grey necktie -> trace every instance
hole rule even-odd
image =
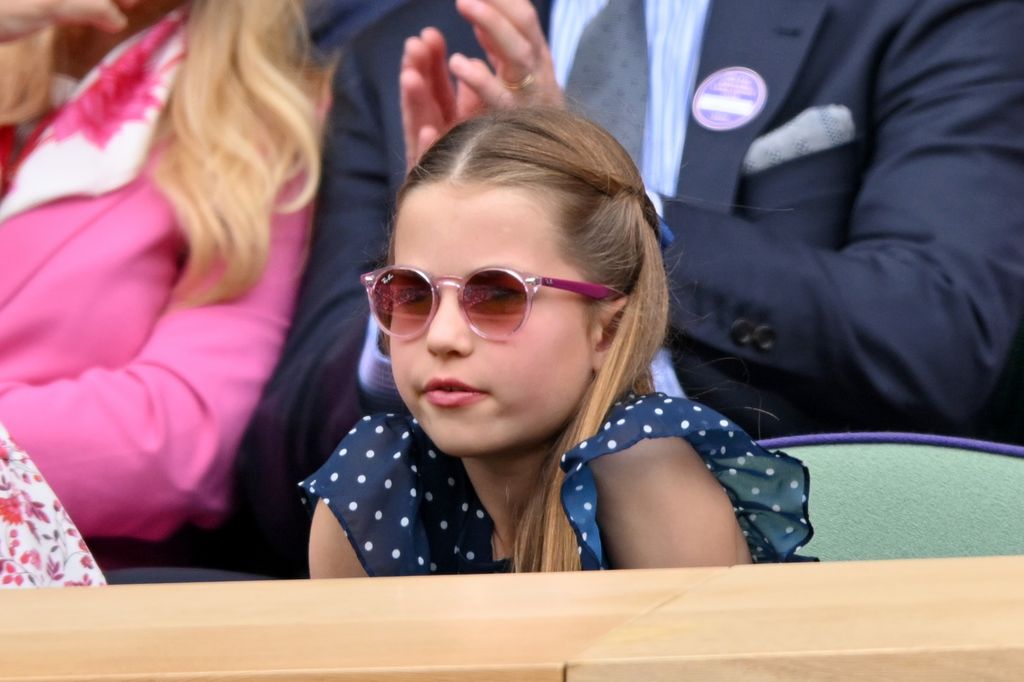
[[[567,81],[566,92],[570,107],[597,122],[613,134],[639,165],[641,159],[648,92],[649,71],[647,49],[646,24],[643,0],[609,0],[608,4],[592,20],[583,31]]]

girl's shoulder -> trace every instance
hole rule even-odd
[[[562,492],[563,504],[578,535],[584,567],[606,567],[596,521],[597,493],[591,465],[595,459],[611,456],[627,458],[644,448],[644,443],[654,439],[677,438],[684,440],[700,457],[728,494],[755,561],[782,561],[794,559],[794,553],[808,541],[812,534],[807,515],[808,472],[800,461],[784,453],[764,449],[736,424],[714,410],[689,399],[654,393],[638,396],[632,395],[612,407],[599,431],[562,455],[561,464],[565,477]],[[672,448],[657,448],[660,453],[672,453]]]
[[[489,550],[489,518],[484,513],[460,461],[438,451],[414,418],[404,415],[383,414],[365,417],[354,426],[317,471],[299,484],[304,493],[303,500],[310,508],[321,499],[329,508],[344,530],[367,574],[373,576],[466,572],[465,562],[484,557]]]

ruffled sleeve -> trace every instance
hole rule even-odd
[[[810,540],[813,532],[808,520],[807,505],[809,475],[802,462],[781,452],[771,452],[761,447],[736,425],[715,411],[687,399],[669,397],[662,394],[649,394],[616,404],[599,432],[563,455],[561,465],[566,475],[562,490],[563,505],[577,536],[583,569],[608,568],[597,523],[597,490],[589,464],[596,458],[621,452],[648,438],[678,437],[687,441],[701,457],[729,496],[754,562],[771,562],[805,560],[794,554]]]
[[[319,470],[299,484],[310,509],[322,498],[342,526],[368,576],[387,576],[447,573],[493,572],[504,567],[491,561],[490,539],[493,525],[474,492],[461,462],[437,450],[414,418],[389,414],[363,418],[347,435]]]

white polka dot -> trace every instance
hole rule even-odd
[[[476,513],[477,518],[482,519],[486,516],[482,510],[477,510]]]
[[[431,459],[435,459],[437,456],[436,452],[431,449],[429,449],[427,454]]]
[[[362,419],[362,421],[370,421],[371,417],[371,416],[367,415],[369,416],[364,416]]]
[[[371,459],[375,456],[375,452],[371,449],[366,451],[366,457]]]
[[[566,461],[566,454],[564,453],[561,455],[560,462],[564,464]]]
[[[578,463],[580,464],[577,464],[576,471],[580,471],[582,468],[583,464],[582,463]]]
[[[663,415],[663,410],[660,408],[656,408],[654,411],[655,414],[661,416],[659,415]]]
[[[392,481],[390,479],[386,479],[384,483],[384,487],[387,489],[391,489],[392,485]]]
[[[726,447],[724,446],[722,446],[719,451],[721,455],[724,455],[726,452]]]
[[[475,559],[475,553],[471,551],[470,551],[466,553],[466,556],[467,560],[471,560]]]
[[[625,419],[620,419],[615,423],[620,426],[624,424],[625,424]]]
[[[456,545],[453,552],[455,554],[459,554],[460,548]]]
[[[415,488],[411,488],[409,493],[411,497],[416,497],[416,490]]]
[[[578,547],[578,554],[582,555],[582,547]]]
[[[604,425],[603,429],[607,431],[611,427],[611,423],[610,422],[606,422]]]
[[[734,433],[733,431],[728,431],[727,433],[729,438],[733,438],[735,434]]]
[[[613,449],[617,446],[617,442],[614,440],[610,440],[607,445],[609,449]]]
[[[372,542],[368,541],[364,544],[364,549],[367,551],[372,551],[373,547],[373,546]]]
[[[628,405],[630,406],[626,406],[625,409],[626,411],[630,411],[635,408],[634,407],[633,405]],[[620,404],[621,403],[616,403],[616,405]]]
[[[366,479],[366,475],[359,475],[357,478],[357,482],[361,484],[365,483]]]
[[[583,532],[581,537],[583,541],[587,541],[588,535],[586,532]]]
[[[583,441],[579,446],[580,449],[586,449],[588,443],[587,441]]]
[[[583,508],[588,511],[592,510],[592,504],[589,502],[588,502],[583,505]]]
[[[801,518],[800,521],[801,524],[806,525],[807,525],[807,521],[806,518]]]
[[[330,499],[326,497],[323,498],[325,505],[330,505]]]
[[[352,428],[348,433],[350,435],[355,434],[357,430],[356,428]]]
[[[398,451],[393,454],[393,459],[397,460],[401,458],[402,454],[401,451]]]
[[[755,495],[757,495],[760,493],[760,489],[757,487],[755,487],[751,489],[751,493]]]
[[[799,487],[799,483],[795,480],[794,480],[790,482],[790,486],[793,490]]]
[[[425,493],[425,500],[429,502],[433,500],[433,496],[431,492],[430,493],[429,491]]]
[[[807,502],[807,497],[806,495],[802,495],[802,502],[805,503]]]
[[[414,473],[418,473],[418,469],[416,465],[414,464],[410,466],[410,470]]]
[[[776,504],[772,506],[772,510],[775,512],[779,512],[782,510],[781,509],[780,505]]]
[[[729,423],[728,421],[723,419],[724,420],[720,420],[720,426],[725,427],[726,427],[730,424]]]
[[[649,425],[644,425],[642,430],[646,433],[650,434],[653,430],[651,426]]]
[[[379,425],[375,428],[375,432],[378,434],[382,434],[384,431],[384,427]]]
[[[775,472],[774,468],[766,468],[765,472],[767,476],[773,476]]]
[[[701,437],[706,436],[706,430],[700,430],[699,432],[698,430],[698,435],[703,436]]]
[[[690,426],[690,422],[685,420],[681,422],[680,427],[684,429],[688,429]]]
[[[418,556],[417,561],[420,566],[424,565],[425,561],[424,561],[423,557],[419,557]]]
[[[336,482],[339,477],[339,473],[335,472],[331,474],[330,479],[332,482]]]
[[[737,459],[737,464],[742,466],[746,464],[746,458],[744,457],[740,457],[738,458]]]
[[[439,525],[442,530],[446,530],[448,527],[448,523],[446,520],[442,520]]]
[[[730,468],[727,472],[731,475],[735,475],[737,474],[737,470],[734,468]]]
[[[794,532],[794,528],[792,526],[788,526],[787,528],[786,526],[785,532],[788,536],[788,534],[792,534]]]
[[[407,527],[409,524],[409,520],[407,517],[403,517],[400,521],[400,525],[403,527]]]
[[[358,503],[354,501],[351,501],[348,506],[349,510],[354,511],[358,508]]]
[[[401,437],[404,440],[409,438],[410,434],[408,431],[404,431]]]
[[[664,400],[664,404],[670,404],[674,401],[670,398],[668,398]]]
[[[467,503],[463,503],[461,506],[461,510],[464,512],[468,512],[469,508],[469,504]]]
[[[380,520],[382,519],[382,512],[378,510],[378,511],[375,512],[375,519],[379,521]]]
[[[437,566],[435,563],[431,562],[430,565],[430,571],[435,572],[437,571]]]
[[[394,549],[392,553],[392,558],[396,559],[400,558],[401,554],[401,553],[399,549]]]
[[[693,409],[696,412],[701,412],[702,410],[703,409],[699,406],[695,405],[694,404]]]
[[[343,448],[338,453],[339,456],[344,457],[347,453],[348,452],[347,449]]]
[[[756,521],[757,517],[757,515],[752,513],[748,515],[748,519],[751,521]]]
[[[582,485],[578,485],[575,487],[575,491],[578,492],[582,491],[583,490],[583,486]]]
[[[451,477],[450,476],[447,480],[448,485],[452,487],[456,486],[455,485],[455,479]]]

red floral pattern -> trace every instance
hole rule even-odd
[[[0,424],[0,588],[76,585],[103,585],[105,581],[86,545],[58,500],[26,453],[17,448]]]

